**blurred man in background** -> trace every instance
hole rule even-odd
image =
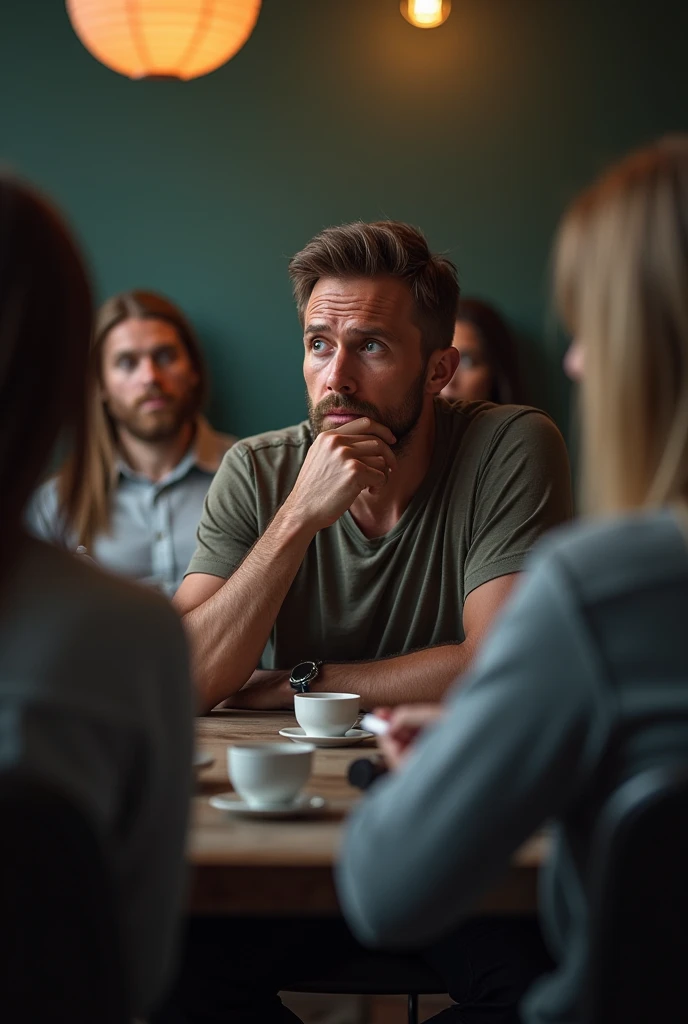
[[[79,546],[110,571],[156,587],[171,597],[179,585],[195,547],[196,529],[210,482],[235,438],[214,432],[200,412],[206,389],[207,376],[198,341],[184,314],[166,298],[146,291],[129,291],[109,298],[99,310],[96,321],[90,384],[95,424],[88,440],[87,479],[74,527],[66,529],[62,496],[67,492],[73,469],[70,461],[35,494],[29,512],[29,525],[37,536],[73,550]]]

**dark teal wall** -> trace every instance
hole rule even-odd
[[[243,51],[215,74],[189,83],[129,82],[96,63],[74,36],[60,0],[0,0],[0,155],[51,193],[66,210],[92,258],[99,296],[138,285],[162,290],[181,303],[201,331],[214,375],[213,417],[220,426],[244,434],[288,424],[303,416],[299,333],[286,274],[287,257],[327,224],[386,216],[412,221],[425,230],[433,247],[449,251],[459,265],[463,290],[493,297],[524,336],[539,401],[565,421],[566,407],[557,351],[547,339],[547,258],[556,219],[569,197],[611,158],[666,131],[688,127],[688,1],[678,0],[454,0],[452,16],[441,30],[419,31],[401,19],[397,0],[266,0],[255,32]]]

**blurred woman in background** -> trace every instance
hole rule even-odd
[[[460,354],[461,360],[452,380],[441,392],[443,397],[454,400],[473,401],[488,401],[500,404],[520,404],[525,401],[515,339],[501,316],[491,305],[476,298],[467,298],[459,300],[453,344]]]

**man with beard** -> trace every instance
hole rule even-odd
[[[164,297],[146,291],[130,291],[108,299],[97,314],[90,388],[97,409],[86,462],[88,477],[74,532],[65,529],[61,507],[72,469],[69,459],[60,472],[37,491],[29,511],[29,523],[38,537],[89,553],[98,563],[117,573],[155,586],[171,597],[179,585],[195,544],[195,532],[210,482],[234,439],[214,432],[199,412],[205,392],[206,374],[198,341],[182,312]]]
[[[446,258],[432,255],[422,234],[404,223],[358,223],[323,231],[291,260],[290,271],[303,330],[309,421],[236,443],[212,483],[199,528],[197,549],[175,601],[191,637],[201,704],[208,709],[225,700],[237,707],[290,708],[295,690],[359,692],[364,707],[437,700],[470,663],[483,636],[513,586],[526,555],[541,534],[571,515],[569,465],[562,438],[549,417],[533,409],[484,403],[448,403],[439,397],[460,359],[452,341],[459,292],[454,267]],[[182,966],[174,991],[154,1024],[286,1024],[296,1019],[277,997],[278,991],[305,976],[312,978],[361,954],[342,920],[200,918],[189,920]],[[440,975],[460,1009],[451,1019],[467,1024],[513,1024],[518,999],[548,963],[535,922],[513,918],[470,921],[422,954]]]
[[[454,267],[446,258],[432,255],[422,234],[403,223],[352,224],[323,231],[290,261],[290,273],[304,336],[304,367],[310,420],[236,443],[211,486],[198,534],[198,546],[175,600],[191,638],[201,705],[208,710],[224,700],[236,707],[289,708],[295,691],[343,691],[360,693],[364,707],[437,700],[470,663],[487,628],[512,589],[526,555],[542,533],[571,516],[570,470],[561,434],[545,414],[530,408],[479,403],[448,403],[438,396],[451,379],[460,357],[452,342],[459,291]]]

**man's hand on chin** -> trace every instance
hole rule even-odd
[[[223,702],[220,706],[224,708],[250,709],[264,711],[293,710],[293,702],[294,692],[289,684],[290,672],[286,670],[256,670],[240,691]]]

